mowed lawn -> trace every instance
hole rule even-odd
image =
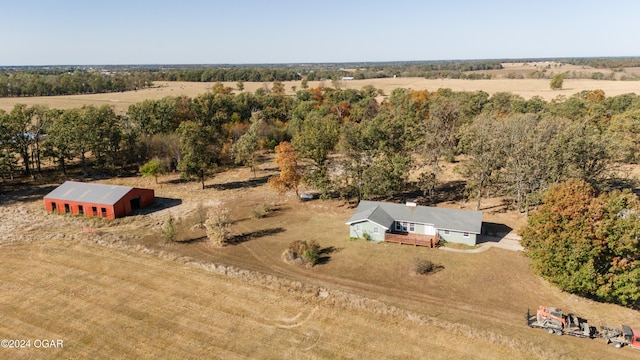
[[[337,200],[300,203],[292,196],[278,196],[264,183],[269,170],[259,171],[256,181],[247,169],[236,169],[219,174],[207,183],[207,190],[199,190],[199,184],[174,181],[175,175],[161,178],[160,186],[146,179],[124,178],[106,182],[153,187],[161,199],[181,199],[178,205],[115,221],[99,221],[71,216],[47,214],[42,208],[41,196],[35,189],[6,195],[0,208],[0,265],[0,339],[63,339],[63,349],[0,349],[3,358],[440,358],[448,359],[473,358],[632,358],[638,354],[629,349],[615,349],[602,341],[553,336],[526,326],[523,314],[541,304],[560,307],[589,319],[595,325],[640,324],[640,314],[618,306],[602,304],[561,292],[531,273],[528,259],[517,252],[495,249],[476,254],[349,240],[345,220],[353,213],[353,206]],[[198,205],[230,207],[233,220],[231,230],[238,242],[220,249],[211,247],[192,226]],[[310,269],[286,264],[280,256],[291,240],[316,240],[325,251],[320,265]],[[160,238],[159,228],[168,212],[177,216],[181,242],[167,245]],[[442,267],[428,276],[411,275],[409,266],[416,257],[427,259]],[[265,217],[256,219],[253,211],[266,203],[274,210]],[[501,209],[485,210],[485,220],[493,221]],[[82,232],[87,226],[96,232]]]
[[[7,339],[63,339],[63,349],[0,349],[0,357],[7,359],[34,358],[181,358],[201,359],[266,358],[274,359],[327,358],[476,358],[493,359],[498,358],[531,359],[531,349],[520,349],[466,334],[454,326],[450,329],[397,315],[378,314],[346,304],[331,302],[331,294],[325,299],[286,288],[279,290],[157,257],[97,246],[63,241],[3,247],[0,256],[3,270],[0,276],[0,338]]]

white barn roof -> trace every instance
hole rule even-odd
[[[112,205],[119,201],[120,199],[133,189],[132,187],[78,182],[66,181],[58,187],[45,196],[45,199],[73,201],[99,204]]]

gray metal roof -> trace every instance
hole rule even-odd
[[[394,220],[390,215],[379,206],[374,206],[359,212],[358,211],[346,222],[349,224],[364,221],[371,221],[378,224],[387,229],[390,229],[393,224]],[[360,209],[360,207],[357,208]]]
[[[108,205],[113,205],[134,188],[130,187],[101,184],[66,181],[44,197],[50,199],[84,202]]]
[[[362,221],[372,221],[384,226],[390,228],[394,220],[426,224],[430,224],[439,229],[480,234],[482,225],[482,212],[476,211],[462,210],[421,206],[408,206],[403,204],[369,201],[364,200],[359,203],[355,214],[345,223],[350,225]]]

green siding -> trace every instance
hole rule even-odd
[[[385,235],[385,228],[377,224],[367,221],[356,223],[350,225],[350,238],[364,238],[364,233],[368,234],[371,240],[377,242],[384,241]],[[373,230],[377,227],[378,232],[377,233]],[[360,226],[360,230],[358,232],[358,226]]]
[[[466,238],[463,233],[451,231],[446,235],[444,230],[438,230],[438,235],[443,239],[448,242],[455,243],[459,243],[471,246],[476,246],[476,234],[471,233],[470,232]]]

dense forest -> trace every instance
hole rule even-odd
[[[515,59],[428,61],[338,63],[235,65],[106,65],[95,66],[0,67],[0,97],[43,96],[114,92],[141,89],[152,85],[152,81],[227,82],[236,82],[240,81],[257,82],[289,81],[296,80],[338,80],[347,76],[356,79],[403,77],[422,77],[430,79],[444,78],[459,79],[490,79],[493,75],[486,71],[502,69],[502,62],[528,62],[553,61],[568,64],[588,66],[600,69],[610,69],[608,73],[599,72],[594,74],[570,72],[563,73],[565,78],[588,78],[600,80],[615,80],[615,73],[627,67],[640,67],[640,58],[550,58],[548,59]],[[532,78],[549,78],[554,74],[544,71],[533,71],[526,76]],[[628,80],[638,80],[637,76],[629,74],[621,78]]]
[[[296,189],[300,181],[323,196],[352,200],[418,196],[423,204],[437,203],[445,194],[459,200],[474,200],[478,209],[487,196],[506,196],[513,208],[525,215],[537,206],[524,240],[540,274],[563,286],[588,277],[588,269],[597,269],[601,283],[580,288],[563,287],[570,291],[632,306],[639,305],[638,237],[629,239],[621,256],[612,250],[605,255],[618,265],[610,268],[593,268],[598,262],[585,262],[599,249],[615,245],[618,238],[610,234],[622,231],[614,219],[632,217],[637,225],[636,201],[629,200],[636,185],[619,167],[640,162],[640,96],[631,93],[608,98],[602,90],[583,91],[567,98],[560,96],[550,102],[536,96],[527,100],[511,93],[459,92],[443,89],[434,92],[397,89],[379,103],[380,91],[370,86],[360,90],[323,87],[301,89],[293,96],[284,96],[284,84],[278,81],[251,94],[216,83],[209,92],[193,97],[169,97],[132,104],[125,115],[116,114],[113,108],[88,106],[64,110],[35,106],[17,105],[9,112],[0,111],[0,171],[3,181],[18,177],[23,181],[42,176],[66,177],[72,167],[74,176],[94,177],[147,172],[177,171],[185,178],[203,183],[221,169],[237,166],[258,167],[265,151],[276,150],[276,158],[289,169],[272,182],[281,189]],[[578,181],[595,194],[627,189],[624,194],[584,202],[608,202],[610,206],[594,206],[586,215],[594,217],[597,225],[606,213],[609,227],[588,226],[581,234],[582,243],[562,245],[579,263],[552,260],[541,255],[554,250],[544,245],[550,234],[537,235],[540,226],[558,237],[585,222],[568,213],[566,222],[544,207],[553,205],[552,189],[569,181]],[[456,185],[442,178],[443,163],[452,163],[466,181]],[[572,193],[577,198],[560,201],[561,207],[580,201],[580,191]],[[552,229],[544,214],[561,223]]]

